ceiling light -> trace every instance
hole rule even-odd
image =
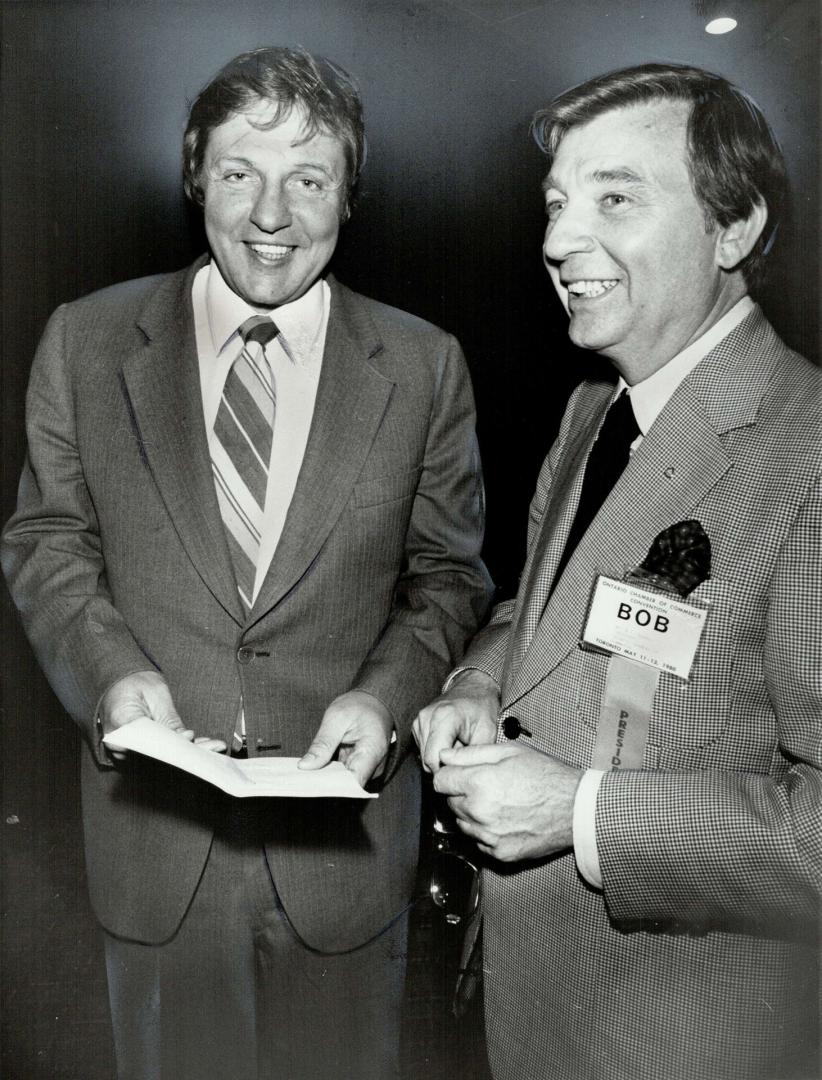
[[[731,31],[738,25],[735,19],[727,17],[721,17],[712,20],[706,24],[705,29],[706,32],[713,35],[719,35],[727,33]]]

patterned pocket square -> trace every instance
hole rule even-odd
[[[632,580],[657,587],[667,592],[676,592],[683,598],[687,597],[695,588],[710,577],[711,565],[711,546],[709,538],[699,521],[691,519],[672,525],[660,532],[653,542],[646,557],[630,576]]]

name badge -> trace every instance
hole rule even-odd
[[[601,575],[596,580],[582,639],[584,643],[628,658],[688,680],[708,614],[707,610],[666,595]]]

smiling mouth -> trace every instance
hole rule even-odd
[[[267,263],[275,264],[281,261],[291,254],[295,247],[278,244],[258,243],[252,243],[248,245],[258,258]]]
[[[618,283],[618,279],[581,279],[566,283],[566,287],[571,297],[579,298],[590,299],[599,297],[612,290]]]

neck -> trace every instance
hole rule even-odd
[[[735,276],[727,280],[715,299],[714,303],[701,320],[695,322],[686,335],[674,342],[658,341],[654,350],[644,354],[635,352],[625,356],[609,353],[605,354],[628,385],[632,386],[646,379],[665,366],[674,358],[694,344],[725,316],[747,292],[743,279]]]

